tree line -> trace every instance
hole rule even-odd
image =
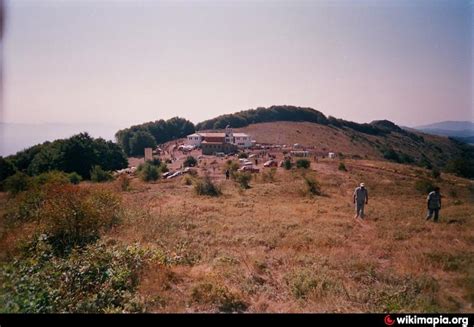
[[[195,127],[193,123],[183,118],[175,117],[168,120],[160,120],[132,126],[128,128],[120,130],[115,134],[116,141],[122,148],[127,155],[132,156],[144,156],[144,148],[149,147],[153,148],[160,144],[176,139],[182,138],[195,132]]]
[[[128,166],[127,158],[121,147],[117,144],[111,141],[107,141],[101,138],[92,138],[88,133],[81,133],[66,139],[62,139],[51,142],[46,142],[28,148],[15,154],[4,158],[0,157],[0,182],[11,176],[17,172],[34,176],[51,171],[62,171],[66,173],[77,173],[84,179],[89,179],[92,168],[98,166],[107,171],[117,170]]]

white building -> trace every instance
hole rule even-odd
[[[202,141],[202,137],[200,134],[196,133],[192,134],[187,136],[187,142],[185,142],[189,145],[195,146],[199,146],[200,145]]]
[[[252,139],[250,135],[243,133],[233,133],[231,126],[227,126],[225,132],[226,133],[210,132],[197,132],[193,134],[187,136],[187,145],[200,146],[203,141],[220,142],[233,144],[240,148],[247,148],[253,145]]]

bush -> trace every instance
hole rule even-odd
[[[247,158],[248,158],[248,154],[244,152],[240,152],[238,155],[238,158],[242,159]]]
[[[246,310],[248,306],[237,294],[230,291],[227,287],[213,284],[214,283],[205,282],[197,285],[193,287],[191,295],[192,300],[197,303],[202,304],[212,305],[216,306],[219,311],[224,312],[241,312]]]
[[[441,175],[440,171],[438,169],[434,168],[431,172],[431,176],[436,179],[439,179]]]
[[[344,163],[342,162],[340,162],[338,168],[339,171],[343,171],[347,172],[347,169]]]
[[[188,175],[185,175],[183,181],[184,179],[184,184],[188,186],[192,185],[194,180],[192,176]]]
[[[76,249],[67,257],[56,257],[51,246],[44,238],[40,237],[23,249],[20,257],[12,262],[2,265],[0,269],[0,311],[6,313],[105,313],[142,312],[144,308],[143,302],[134,294],[139,282],[138,276],[145,265],[152,260],[154,254],[134,246],[125,247],[121,246],[107,246],[102,243],[90,245],[80,250]]]
[[[427,194],[434,190],[435,186],[432,182],[428,180],[423,179],[421,180],[417,180],[415,183],[415,189],[420,192],[424,194]]]
[[[5,179],[3,183],[3,189],[13,195],[15,195],[28,189],[31,183],[31,177],[21,172],[18,172],[13,175]]]
[[[216,196],[220,196],[222,193],[219,187],[217,186],[213,183],[208,175],[207,174],[204,178],[196,180],[194,187],[195,192],[199,195]]]
[[[306,192],[304,193],[311,195],[318,195],[318,196],[322,194],[321,191],[320,186],[316,179],[310,176],[303,176],[306,188]]]
[[[98,189],[87,189],[74,185],[52,185],[45,190],[45,195],[42,203],[39,209],[38,214],[41,224],[40,230],[43,234],[47,235],[47,239],[57,253],[62,254],[69,252],[74,246],[83,246],[98,239],[102,230],[107,229],[118,223],[120,219],[122,211],[120,198],[115,194],[109,191]]]
[[[91,181],[98,183],[104,182],[108,181],[113,180],[113,176],[110,172],[106,171],[103,170],[101,166],[96,165],[96,166],[93,167],[90,173]]]
[[[252,174],[248,172],[235,172],[233,175],[234,180],[239,184],[241,188],[246,189],[250,188],[250,186],[249,184],[251,180],[252,176]]]
[[[229,169],[230,173],[236,172],[240,167],[239,163],[235,161],[229,160],[225,163],[224,171],[228,169]]]
[[[70,183],[75,185],[79,184],[82,180],[82,177],[78,174],[75,172],[73,172],[68,175],[68,176]]]
[[[263,171],[261,175],[264,182],[273,182],[275,181],[275,177],[277,169],[276,168],[272,168],[269,170]]]
[[[63,173],[65,172],[55,171],[49,171],[51,172],[46,172],[36,176],[32,178],[32,182],[37,186],[41,186],[47,184],[69,184],[70,182],[69,174]]]
[[[14,165],[11,161],[4,158],[0,156],[0,182],[1,182],[10,176],[12,176],[16,171],[16,169]]]
[[[307,159],[298,159],[296,162],[296,167],[299,168],[308,169],[310,166],[310,161]]]
[[[154,181],[158,180],[160,176],[159,171],[157,167],[149,163],[145,163],[145,164],[140,165],[139,170],[140,177],[143,181],[147,182]]]
[[[293,165],[290,159],[285,159],[283,163],[283,167],[287,170],[290,170],[291,169]]]
[[[128,175],[126,174],[122,174],[118,177],[118,181],[120,189],[120,190],[125,192],[130,190],[130,179]]]
[[[186,167],[193,167],[197,165],[197,159],[192,156],[187,156],[184,162],[183,161],[183,166]]]

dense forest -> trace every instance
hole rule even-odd
[[[60,171],[68,173],[75,172],[85,179],[89,179],[91,170],[95,166],[99,166],[103,169],[109,171],[120,169],[128,166],[127,158],[120,146],[111,141],[107,141],[101,138],[94,139],[86,133],[82,133],[66,139],[62,139],[51,142],[46,142],[31,147],[5,158],[0,158],[0,182],[17,172],[34,176],[51,171]]]
[[[132,127],[120,130],[115,135],[117,143],[121,146],[127,155],[132,156],[143,156],[145,147],[156,147],[157,144],[161,144],[171,140],[178,139],[186,136],[195,132],[195,127],[193,123],[185,119],[177,117],[175,117],[168,120],[160,120],[153,122],[148,122],[143,124],[131,126]]]

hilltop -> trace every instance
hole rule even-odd
[[[145,146],[153,146],[181,138],[197,130],[221,130],[229,125],[238,131],[250,133],[258,143],[284,144],[291,145],[295,143],[314,148],[322,152],[326,151],[339,152],[343,155],[358,158],[368,158],[389,160],[400,163],[415,164],[421,166],[456,171],[450,161],[462,158],[462,165],[474,157],[472,148],[466,146],[461,142],[445,137],[435,136],[417,131],[404,129],[388,120],[377,120],[370,123],[357,123],[325,115],[321,112],[312,108],[282,105],[266,108],[257,108],[219,116],[199,123],[195,125],[185,119],[176,117],[167,121],[161,120],[137,125],[116,132],[116,139],[128,155],[142,153]],[[469,170],[464,176],[474,177]]]

